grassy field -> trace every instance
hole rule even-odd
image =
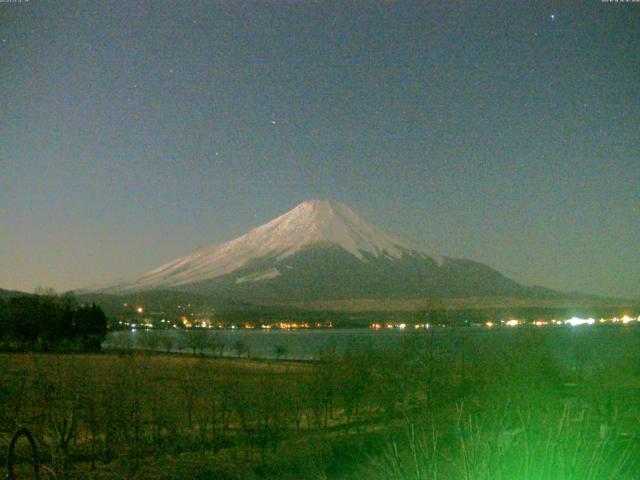
[[[313,363],[238,360],[137,353],[74,355],[0,354],[0,448],[6,449],[12,432],[24,425],[36,435],[44,463],[61,478],[132,479],[160,478],[243,479],[259,478],[292,479],[355,478],[388,479],[637,479],[640,454],[640,351],[635,328],[601,328],[592,335],[572,336],[577,362],[559,365],[551,353],[557,336],[569,334],[563,329],[523,329],[506,343],[503,336],[485,335],[477,342],[459,332],[449,353],[435,348],[434,337],[427,333],[407,334],[401,348],[391,351],[358,351],[340,357],[327,353]],[[621,346],[615,358],[593,358],[594,342],[605,341]],[[20,443],[21,461],[26,459],[26,444]]]

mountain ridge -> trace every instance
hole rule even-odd
[[[330,200],[308,200],[300,204],[293,209],[260,226],[254,228],[245,234],[224,243],[201,247],[186,255],[163,265],[145,274],[127,288],[142,289],[164,287],[178,287],[222,276],[244,267],[253,259],[274,256],[280,260],[305,248],[325,243],[336,244],[357,258],[362,260],[366,254],[372,254],[376,257],[383,255],[398,259],[407,252],[416,252],[401,241],[376,229],[368,224],[344,204]]]
[[[104,290],[108,293],[126,293],[149,290],[175,290],[200,294],[211,294],[238,301],[275,303],[283,301],[302,302],[356,298],[384,299],[388,298],[461,297],[532,295],[536,289],[523,286],[487,265],[467,259],[433,256],[415,249],[393,236],[385,233],[368,224],[346,205],[330,200],[308,200],[274,219],[224,243],[202,247],[146,273],[133,283]],[[555,295],[560,293],[543,288],[536,294]]]

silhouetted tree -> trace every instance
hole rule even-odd
[[[234,349],[236,353],[236,355],[239,359],[242,355],[247,355],[248,358],[249,354],[249,350],[246,344],[241,340],[237,340],[234,344]]]
[[[75,312],[75,334],[81,341],[85,351],[99,351],[101,343],[106,339],[107,327],[107,323],[105,314],[98,305],[93,304],[90,306],[82,307]]]
[[[12,298],[7,305],[0,309],[0,338],[5,342],[5,346],[17,345],[19,349],[24,350],[50,351],[55,349],[72,350],[98,351],[106,336],[107,330],[106,317],[101,308],[95,305],[78,307],[74,297],[68,295],[57,297],[48,294],[44,296],[24,296]]]
[[[287,352],[287,348],[284,346],[279,344],[274,347],[274,354],[277,360],[280,360]]]
[[[207,329],[199,328],[191,328],[183,331],[182,334],[182,342],[183,346],[192,350],[194,356],[202,354],[205,349],[209,347],[210,341],[210,334]]]

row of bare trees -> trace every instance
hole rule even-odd
[[[244,357],[249,358],[251,354],[249,346],[240,339],[236,339],[232,344],[227,345],[220,336],[206,328],[191,328],[178,331],[172,330],[151,330],[138,332],[134,339],[129,332],[116,332],[111,336],[110,346],[124,352],[135,350],[162,351],[167,353],[175,351],[189,351],[195,356],[207,355],[221,358],[229,350],[238,358]],[[273,355],[279,360],[288,350],[282,345],[278,345],[274,348]]]
[[[75,459],[86,458],[104,463],[119,458],[127,462],[128,468],[135,470],[141,458],[163,452],[213,450],[234,445],[248,456],[263,455],[284,440],[331,427],[347,432],[363,428],[374,420],[384,421],[410,404],[409,399],[426,395],[418,390],[426,384],[419,378],[426,374],[420,365],[403,358],[404,353],[366,351],[339,356],[326,352],[316,364],[272,363],[247,364],[223,360],[144,354],[122,355],[5,355],[0,373],[0,431],[10,432],[19,426],[28,426],[46,447],[52,463],[63,476]]]

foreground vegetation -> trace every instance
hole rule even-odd
[[[490,479],[636,479],[640,456],[640,372],[639,331],[633,328],[603,328],[585,336],[566,329],[541,330],[524,329],[509,337],[490,335],[472,337],[457,329],[446,349],[436,347],[437,336],[425,332],[406,334],[402,348],[395,351],[358,351],[339,356],[326,351],[313,363],[258,361],[144,353],[54,355],[29,353],[0,355],[0,447],[7,447],[11,432],[25,425],[36,435],[46,463],[62,478],[156,478],[249,479],[253,478]],[[573,361],[561,364],[552,350],[561,335],[572,336]],[[595,343],[606,337],[621,348],[614,358],[595,358],[590,355]]]

